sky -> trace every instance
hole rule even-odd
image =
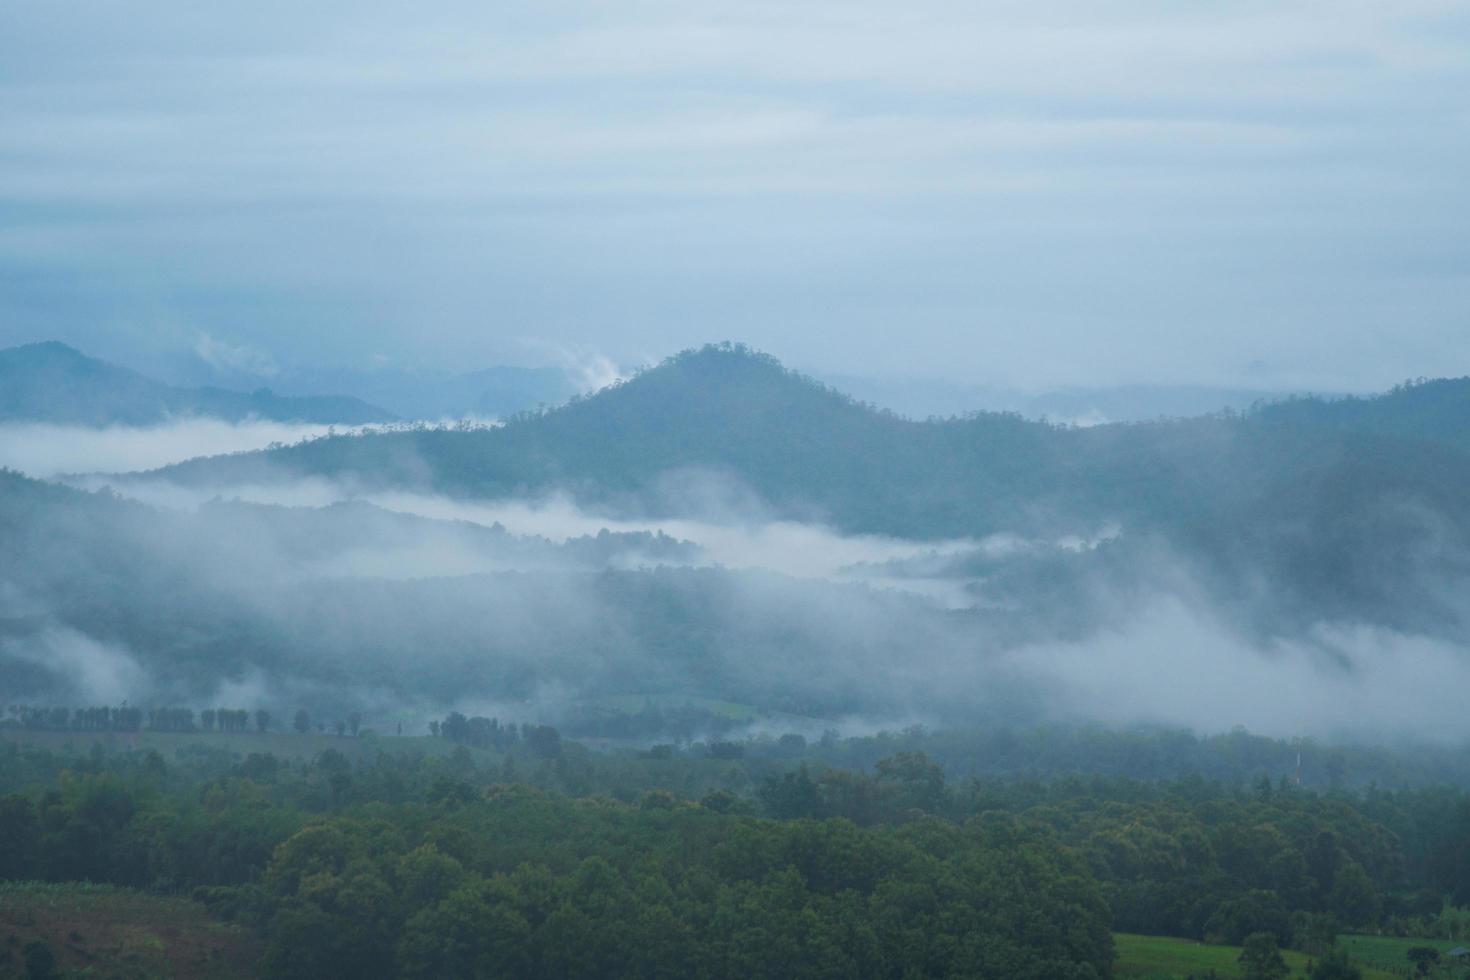
[[[0,345],[55,338],[143,370],[191,357],[268,376],[286,365],[453,368],[607,360],[633,366],[709,340],[742,340],[807,370],[1017,387],[1159,383],[1367,391],[1411,377],[1470,373],[1470,0],[1191,3],[1144,0],[681,2],[311,3],[202,4],[180,0],[8,0],[0,6]]]

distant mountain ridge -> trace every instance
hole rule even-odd
[[[371,370],[344,370],[285,368],[275,383],[280,389],[300,393],[332,391],[349,393],[375,405],[381,405],[404,419],[439,421],[465,418],[498,419],[527,409],[562,404],[581,390],[567,371],[558,368],[500,365],[464,372],[419,371],[399,368]]]
[[[976,537],[998,532],[1089,533],[1112,521],[1134,529],[1167,528],[1170,537],[1212,542],[1221,549],[1268,548],[1312,526],[1317,550],[1344,541],[1332,524],[1344,515],[1373,508],[1387,498],[1422,501],[1470,530],[1470,511],[1460,487],[1470,484],[1470,455],[1454,444],[1397,435],[1387,423],[1357,424],[1353,413],[1393,418],[1402,399],[1338,401],[1301,400],[1300,420],[1270,406],[1244,414],[1074,429],[994,413],[920,422],[870,408],[739,345],[722,345],[687,351],[624,382],[551,411],[523,415],[496,429],[465,432],[434,430],[324,439],[264,452],[192,461],[157,471],[156,476],[201,486],[322,477],[367,487],[411,489],[467,498],[504,498],[562,492],[599,509],[658,517],[746,505],[752,497],[767,516],[819,520],[846,531],[926,539]],[[1366,525],[1382,529],[1410,518],[1407,511]],[[1470,392],[1470,380],[1448,383]]]
[[[1252,647],[1307,643],[1336,665],[1349,663],[1356,637],[1404,634],[1463,647],[1470,639],[1470,453],[1458,445],[1470,379],[1412,386],[1372,399],[1301,399],[1199,418],[1075,428],[991,413],[920,422],[872,408],[739,345],[685,351],[614,386],[551,410],[520,413],[496,428],[421,427],[332,437],[106,478],[114,489],[166,481],[229,497],[237,486],[309,483],[347,497],[402,490],[465,499],[533,500],[562,493],[592,513],[644,518],[649,531],[677,516],[762,526],[773,519],[820,523],[845,533],[944,543],[905,562],[887,561],[872,582],[937,576],[979,600],[972,608],[935,608],[905,590],[775,578],[712,567],[580,570],[581,580],[519,569],[440,578],[462,551],[431,546],[447,526],[349,505],[303,512],[215,503],[181,519],[121,501],[0,474],[0,519],[30,550],[9,556],[15,581],[50,582],[77,628],[172,658],[206,684],[209,665],[237,656],[246,635],[256,664],[309,664],[314,682],[366,677],[359,656],[367,650],[385,682],[406,684],[403,650],[450,650],[433,695],[462,694],[463,677],[476,676],[501,697],[529,698],[545,683],[581,690],[593,675],[637,677],[638,690],[685,691],[818,716],[904,704],[868,684],[917,650],[942,650],[961,673],[988,653],[1045,641],[1081,642],[1163,600],[1200,611]],[[426,561],[434,577],[400,582],[314,579],[311,588],[241,558],[255,548],[287,555],[291,569],[326,568],[368,541],[396,549],[384,562]],[[179,620],[213,646],[170,639],[151,625]],[[243,583],[267,583],[263,604],[234,597]],[[495,547],[495,534],[469,529],[458,545]],[[201,548],[201,527],[220,527],[212,553]],[[141,616],[141,596],[166,595]],[[841,670],[851,679],[840,691],[830,681]]]
[[[1398,385],[1384,394],[1373,396],[1348,396],[1336,398],[1294,397],[1257,406],[1254,414],[1264,421],[1342,431],[1357,431],[1437,443],[1463,450],[1470,450],[1470,377],[1434,379],[1419,379]]]
[[[265,388],[246,393],[212,387],[182,388],[161,383],[134,371],[87,356],[65,344],[53,341],[0,349],[0,420],[95,426],[145,426],[185,417],[207,417],[233,422],[255,419],[282,422],[354,425],[395,421],[395,416],[381,408],[349,396],[282,397]]]

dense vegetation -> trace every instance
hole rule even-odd
[[[861,406],[740,347],[692,351],[596,396],[494,428],[416,429],[193,462],[149,477],[192,489],[309,477],[475,498],[524,498],[559,491],[613,513],[817,520],[846,531],[951,541],[807,578],[710,564],[703,546],[658,532],[601,533],[562,540],[512,534],[500,525],[417,517],[361,502],[291,508],[217,499],[175,510],[0,472],[0,652],[9,709],[0,724],[0,879],[103,883],[203,905],[251,934],[268,976],[1107,976],[1115,959],[1111,931],[1229,943],[1259,976],[1285,969],[1278,946],[1304,951],[1321,977],[1352,968],[1331,948],[1343,930],[1461,938],[1470,922],[1470,763],[1460,751],[1369,748],[1151,729],[1017,728],[1049,714],[1049,695],[1008,656],[1089,640],[1167,596],[1210,625],[1228,659],[1295,644],[1349,678],[1362,633],[1456,650],[1469,637],[1460,587],[1470,576],[1470,458],[1454,420],[1460,383],[1408,386],[1378,400],[1292,401],[1235,416],[1078,430],[991,415],[917,422]],[[825,729],[837,719],[916,717],[975,726],[842,738]],[[883,584],[911,579],[954,587],[955,606]],[[426,722],[426,704],[490,706]]]
[[[829,768],[793,738],[735,753],[720,749],[593,753],[572,742],[523,737],[496,749],[425,750],[440,740],[345,738],[309,759],[226,751],[206,736],[179,738],[171,760],[154,751],[63,753],[8,741],[0,752],[0,867],[0,878],[104,882],[193,897],[262,937],[261,970],[268,976],[894,976],[1095,977],[1109,974],[1114,930],[1237,943],[1259,936],[1321,957],[1343,930],[1462,936],[1470,917],[1470,798],[1451,789],[1316,792],[1282,779],[1226,784],[1195,777],[1164,781],[1095,777],[953,779],[922,753],[900,751],[863,770]],[[873,745],[838,741],[827,751],[864,753]]]

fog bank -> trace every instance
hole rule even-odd
[[[0,423],[0,465],[42,479],[69,473],[116,473],[152,469],[198,457],[263,449],[275,444],[290,444],[334,432],[358,431],[351,427],[260,421],[235,423],[209,418],[189,418],[158,426],[144,427],[117,426],[97,428],[36,423]]]

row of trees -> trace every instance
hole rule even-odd
[[[218,725],[218,730],[223,733],[243,733],[250,729],[251,712],[244,709],[219,709],[205,709],[200,714],[200,724],[204,731],[212,733]],[[254,715],[257,732],[263,733],[269,729],[270,713],[262,709],[256,711]]]
[[[332,728],[339,737],[343,737],[350,733],[351,737],[357,737],[360,731],[361,721],[361,716],[355,712],[349,714],[345,720],[339,719],[333,723]],[[293,719],[293,727],[299,734],[306,734],[312,732],[313,724],[310,714],[304,709],[298,709]],[[325,722],[318,721],[315,726],[318,733],[324,733],[328,730]]]
[[[523,741],[535,756],[542,758],[555,758],[561,755],[561,736],[559,731],[551,726],[526,724],[518,726],[514,721],[502,725],[497,718],[478,716],[468,717],[459,712],[453,712],[441,721],[432,721],[428,724],[432,736],[449,740],[457,744],[506,752]]]
[[[32,730],[111,731],[139,731],[146,720],[152,720],[144,710],[124,704],[120,706],[79,707],[74,709],[59,706],[41,707],[14,705],[8,707],[5,722],[8,726]]]
[[[24,705],[10,705],[0,726],[36,731],[131,732],[146,730],[176,733],[206,732],[245,733],[251,730],[262,734],[270,730],[272,713],[262,708],[252,711],[241,708],[208,708],[196,713],[193,709],[180,707],[141,708],[123,705],[69,708],[58,706],[35,707]],[[326,722],[314,723],[308,711],[299,708],[293,719],[293,726],[298,733],[325,732],[329,729]],[[358,735],[361,728],[361,715],[355,712],[331,724],[331,728],[339,735]]]

